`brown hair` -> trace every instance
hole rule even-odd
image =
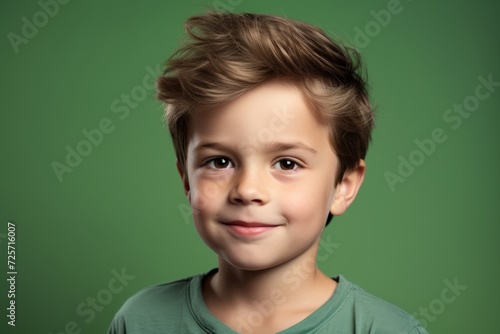
[[[178,163],[185,170],[189,117],[197,108],[218,106],[233,100],[253,87],[275,78],[282,78],[296,85],[318,111],[330,128],[331,145],[337,155],[340,165],[335,179],[338,185],[345,172],[357,167],[359,160],[365,158],[373,126],[373,113],[369,103],[365,81],[362,74],[359,55],[355,50],[333,42],[321,29],[299,21],[268,15],[207,12],[187,19],[186,28],[189,40],[168,59],[164,73],[157,81],[157,98],[166,104],[166,120],[172,136]]]

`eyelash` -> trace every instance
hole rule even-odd
[[[230,168],[234,168],[234,163],[229,159],[223,156],[215,157],[205,161],[201,166],[216,170],[221,170]],[[287,158],[281,158],[272,165],[275,170],[276,169],[281,170],[284,172],[294,172],[303,167],[304,166],[293,159]],[[294,165],[291,169],[286,169],[275,167],[277,165],[284,162],[288,162]],[[224,159],[223,163],[227,167],[216,167],[215,164],[219,160],[220,163]]]

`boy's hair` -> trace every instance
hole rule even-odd
[[[268,15],[207,12],[188,19],[185,26],[190,39],[168,59],[164,73],[157,81],[157,98],[166,104],[166,118],[172,137],[178,162],[185,172],[186,155],[190,118],[197,109],[216,107],[233,100],[252,88],[272,79],[281,78],[299,88],[307,99],[317,110],[329,128],[331,145],[339,160],[339,166],[335,180],[336,185],[342,180],[344,173],[357,167],[359,160],[365,158],[373,126],[373,114],[369,101],[365,81],[362,75],[359,54],[355,50],[333,42],[321,29],[299,21]]]

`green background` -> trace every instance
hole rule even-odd
[[[43,23],[42,7],[38,1],[3,2],[0,10],[1,86],[0,141],[2,158],[0,178],[1,318],[1,333],[61,333],[69,322],[75,322],[82,333],[103,333],[124,299],[145,286],[207,271],[216,265],[216,258],[197,237],[192,224],[185,220],[186,203],[174,166],[175,159],[168,132],[161,123],[162,107],[151,89],[141,88],[144,77],[174,51],[183,35],[183,20],[203,10],[203,6],[224,6],[227,10],[277,14],[312,23],[358,47],[366,60],[374,103],[378,104],[377,126],[367,160],[368,168],[366,181],[353,207],[325,230],[324,239],[335,245],[319,266],[331,276],[341,273],[368,291],[424,319],[430,333],[496,333],[500,299],[498,257],[500,248],[498,206],[500,184],[497,169],[500,86],[455,129],[443,119],[446,111],[474,95],[480,76],[500,82],[498,1],[421,1],[401,0],[399,14],[392,14],[389,22],[378,23],[373,14],[387,9],[391,1],[252,1],[248,0],[134,1],[89,1],[61,3],[56,14]],[[6,241],[7,221],[17,222],[17,327],[7,326]],[[52,168],[53,161],[66,164],[67,146],[73,149],[86,138],[82,131],[96,129],[104,118],[111,120],[113,128],[71,172],[63,173],[61,182]],[[400,158],[418,157],[416,140],[429,139],[434,128],[442,128],[446,137],[407,178],[391,190],[384,173],[397,173]],[[15,49],[9,39],[9,32],[22,36],[23,17],[33,23],[33,15],[40,25],[36,34]],[[92,320],[77,313],[77,306],[96,296],[111,297]],[[112,271],[122,271],[134,277],[119,293],[108,294]],[[450,304],[441,301],[441,292],[454,280],[467,287]],[[140,96],[127,107],[121,94]],[[431,307],[427,321],[418,310]]]

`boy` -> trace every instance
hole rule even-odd
[[[341,276],[332,279],[323,274],[316,265],[316,257],[322,231],[333,216],[342,214],[354,200],[365,173],[365,157],[373,124],[373,116],[356,52],[332,42],[320,29],[301,22],[269,15],[208,13],[190,18],[186,25],[190,40],[169,59],[163,76],[157,80],[158,98],[167,104],[166,118],[174,143],[178,168],[186,195],[192,207],[194,224],[202,239],[218,256],[218,268],[204,274],[148,288],[129,299],[117,314],[110,328],[109,333],[324,333],[426,333],[414,318],[392,305],[368,294]]]

